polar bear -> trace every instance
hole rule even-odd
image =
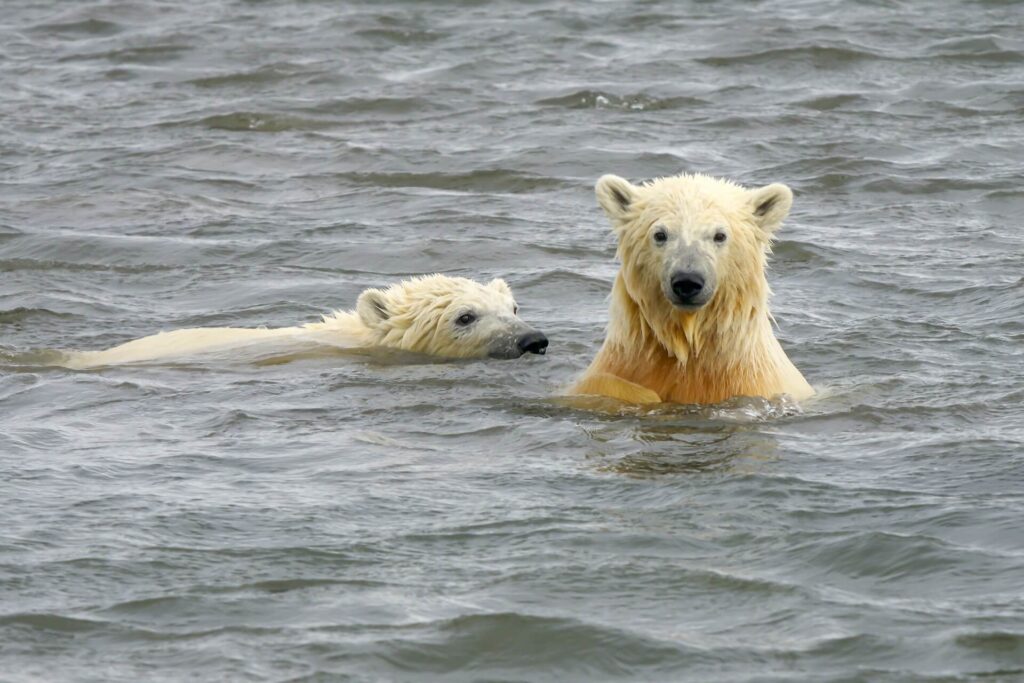
[[[773,333],[765,268],[772,238],[792,206],[791,189],[778,183],[749,190],[729,181],[698,174],[684,174],[635,185],[615,175],[604,175],[596,183],[596,196],[617,234],[621,267],[613,286],[606,339],[593,362],[571,389],[570,393],[602,395],[633,403],[667,402],[704,404],[719,402],[736,396],[769,397],[786,394],[799,401],[815,392],[789,359]]]
[[[190,357],[202,354],[227,353],[236,358],[245,351],[258,358],[257,350],[272,351],[280,355],[313,347],[330,347],[347,349],[386,348],[450,358],[516,358],[526,353],[545,354],[548,343],[546,336],[518,318],[518,308],[508,284],[500,278],[484,284],[465,278],[434,274],[409,279],[395,284],[386,289],[368,289],[361,292],[354,311],[339,311],[323,316],[321,321],[293,327],[277,328],[194,328],[165,332],[128,342],[106,350],[66,352],[61,365],[75,369],[134,363],[157,362]]]

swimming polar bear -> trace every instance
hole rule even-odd
[[[159,333],[99,351],[67,351],[60,364],[73,369],[84,369],[104,366],[177,360],[202,354],[249,351],[257,347],[278,348],[321,346],[348,349],[387,348],[449,358],[517,358],[525,353],[544,354],[548,345],[545,335],[518,318],[518,308],[508,285],[501,279],[495,279],[485,285],[466,278],[433,274],[404,280],[385,289],[367,289],[360,294],[355,310],[334,312],[323,316],[321,321],[293,327],[275,328],[191,328]]]

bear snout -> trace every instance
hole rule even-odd
[[[677,271],[671,275],[670,285],[673,297],[673,303],[680,306],[699,306],[705,304],[708,298],[704,296],[705,290],[705,277],[699,273],[692,271]]]
[[[488,354],[491,358],[508,359],[518,358],[527,353],[542,355],[546,353],[548,339],[543,333],[527,326],[523,325],[517,331],[502,337],[493,344]]]
[[[546,353],[546,349],[548,345],[548,340],[544,334],[538,331],[534,331],[520,336],[517,340],[517,345],[522,353],[529,353],[542,355]]]

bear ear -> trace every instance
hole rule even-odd
[[[749,191],[748,205],[753,215],[754,222],[766,232],[770,234],[775,232],[788,214],[792,205],[793,198],[792,191],[785,184],[775,183]]]
[[[623,222],[627,219],[636,197],[637,188],[625,179],[615,175],[608,174],[601,177],[596,183],[595,190],[598,202],[610,219],[616,222]]]
[[[368,327],[374,327],[385,321],[390,317],[390,313],[384,291],[370,288],[362,292],[358,298],[356,308],[357,313],[364,324]]]
[[[500,293],[511,296],[511,290],[508,284],[502,278],[495,278],[488,283],[487,287]]]

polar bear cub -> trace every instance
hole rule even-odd
[[[62,365],[75,369],[124,364],[167,361],[212,353],[232,353],[264,346],[281,350],[319,346],[349,349],[386,348],[450,358],[517,358],[525,353],[544,354],[549,343],[545,335],[518,318],[518,308],[508,285],[501,278],[482,284],[466,278],[433,274],[404,280],[385,289],[366,289],[358,298],[355,310],[334,312],[323,316],[321,321],[298,326],[281,328],[194,328],[169,331],[134,340],[106,350],[67,352]]]

